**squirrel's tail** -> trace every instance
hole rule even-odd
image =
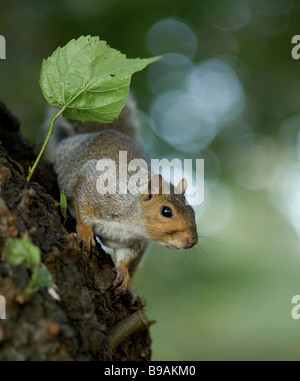
[[[85,122],[74,120],[70,120],[65,118],[61,115],[57,120],[53,128],[54,132],[47,146],[46,153],[50,160],[55,160],[56,150],[60,142],[66,138],[78,134],[101,131],[105,129],[113,129],[123,133],[131,137],[136,141],[139,130],[139,122],[137,116],[136,104],[131,94],[129,94],[127,103],[121,112],[118,118],[114,123],[106,124],[102,124],[94,122]],[[57,109],[50,107],[43,129],[44,131],[48,130],[52,118]]]

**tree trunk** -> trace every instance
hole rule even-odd
[[[148,328],[152,322],[148,322],[143,311],[143,303],[138,297],[134,298],[130,292],[117,299],[113,297],[112,283],[115,277],[114,266],[110,256],[99,247],[97,251],[92,253],[83,251],[79,246],[74,233],[75,222],[69,215],[65,228],[59,206],[59,192],[53,167],[46,159],[42,159],[31,181],[27,183],[25,176],[29,165],[33,163],[37,155],[35,147],[20,136],[18,120],[11,115],[4,105],[0,104],[0,185],[1,189],[0,206],[0,293],[6,299],[6,319],[0,320],[0,360],[149,360],[151,354]],[[52,274],[59,300],[55,298],[49,288],[44,287],[29,297],[24,291],[30,280],[32,271],[22,265],[14,266],[7,261],[5,254],[5,245],[8,237],[22,237],[26,232],[31,242],[40,248],[42,262]]]

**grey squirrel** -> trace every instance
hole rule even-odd
[[[188,249],[194,246],[198,241],[194,210],[186,201],[184,194],[188,185],[185,179],[181,179],[177,187],[163,180],[162,175],[149,175],[144,193],[134,194],[119,194],[121,192],[101,194],[97,191],[96,181],[99,176],[96,167],[98,160],[105,158],[113,160],[116,164],[116,174],[119,174],[119,151],[127,151],[128,161],[139,158],[148,162],[147,156],[137,142],[138,121],[135,117],[135,104],[130,96],[118,119],[112,124],[100,124],[89,122],[70,121],[60,117],[56,127],[56,140],[60,142],[57,149],[55,166],[58,177],[58,183],[60,190],[64,190],[67,198],[70,212],[76,219],[76,228],[78,237],[88,251],[95,246],[95,236],[98,236],[104,245],[114,249],[117,275],[113,285],[115,294],[120,295],[126,292],[131,283],[130,276],[134,273],[144,254],[150,240],[172,249]],[[169,195],[163,191],[169,187]]]

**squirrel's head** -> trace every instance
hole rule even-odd
[[[156,242],[171,249],[188,249],[194,246],[198,241],[194,210],[187,202],[184,194],[187,188],[187,183],[186,179],[180,180],[176,188],[171,184],[164,182],[161,175],[153,175],[148,184],[147,192],[140,197],[140,203],[142,207],[143,221],[150,238]]]

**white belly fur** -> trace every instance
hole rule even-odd
[[[93,218],[89,218],[86,222],[90,225],[93,225],[94,233],[99,236],[104,245],[109,247],[113,249],[117,249],[127,247],[127,243],[134,240],[147,239],[147,236],[142,226],[138,227],[131,226],[127,224],[114,221],[107,221]]]

